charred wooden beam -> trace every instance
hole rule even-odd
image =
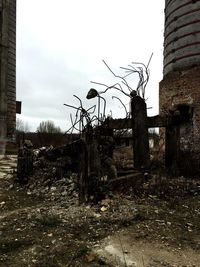
[[[148,117],[146,118],[147,122],[146,121],[148,129],[149,128],[162,127],[166,127],[170,126],[177,125],[185,121],[183,117],[179,115],[168,115],[164,116],[156,115],[157,116]],[[118,130],[125,129],[131,129],[132,127],[132,121],[130,118],[118,119],[110,119],[110,118],[105,121],[105,125],[109,128]]]
[[[178,172],[179,168],[178,164],[180,156],[180,126],[178,125],[174,126],[172,126],[166,127],[165,148],[165,164],[167,171],[173,175],[177,176],[179,174]]]
[[[118,130],[125,129],[131,129],[132,127],[132,123],[131,119],[127,118],[121,119],[116,119],[108,118],[108,120],[107,118],[103,124],[104,125],[108,127],[109,128]]]
[[[179,115],[168,115],[164,116],[156,115],[157,116],[147,117],[147,122],[148,128],[161,127],[166,127],[180,124],[183,120],[183,118]]]
[[[133,143],[134,166],[137,169],[145,169],[149,168],[150,163],[149,142],[148,132],[147,117],[147,111],[146,104],[144,100],[144,99],[137,95],[136,95],[132,97],[131,102],[132,127]]]
[[[109,189],[114,190],[130,189],[131,186],[134,191],[135,191],[139,190],[142,185],[144,181],[144,176],[142,172],[135,172],[125,175],[122,176],[115,179],[109,180],[108,184],[107,185]]]

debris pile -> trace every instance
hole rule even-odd
[[[33,174],[29,176],[28,182],[23,186],[27,191],[27,195],[32,195],[41,196],[53,201],[65,199],[69,202],[73,202],[77,204],[78,194],[78,178],[75,173],[67,172],[60,175],[59,168],[54,165],[50,164],[42,158],[35,162],[35,166]]]

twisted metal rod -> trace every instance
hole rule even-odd
[[[117,96],[112,96],[112,99],[116,98],[117,99],[118,99],[123,106],[125,110],[126,114],[126,117],[128,117],[128,114],[127,109],[125,105],[120,98],[116,97]]]
[[[121,92],[127,96],[130,97],[130,95],[124,92],[120,84],[119,83],[115,83],[114,85],[109,86],[103,83],[91,81],[91,83],[98,85],[100,85],[106,87],[108,87],[103,91],[99,92],[99,94],[101,94],[105,93],[110,89],[115,89]],[[119,88],[115,86],[118,85],[119,87]]]
[[[112,74],[117,78],[123,79],[122,80],[127,87],[130,92],[131,92],[131,89],[129,88],[131,88],[128,84],[124,77],[120,76],[121,75],[116,75],[108,65],[105,61],[104,59],[103,62]]]

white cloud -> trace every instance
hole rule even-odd
[[[72,94],[76,94],[83,98],[88,107],[92,102],[87,103],[85,97],[91,85],[89,80],[112,83],[113,77],[100,60],[105,59],[115,71],[119,71],[119,66],[125,66],[133,61],[147,62],[152,52],[154,53],[150,67],[151,75],[147,93],[148,100],[147,104],[154,107],[152,114],[158,112],[158,84],[162,77],[162,51],[164,22],[163,17],[164,1],[156,1],[142,0],[138,1],[128,0],[72,0],[19,0],[17,10],[17,98],[23,102],[22,116],[32,124],[34,130],[40,120],[51,119],[65,129],[70,126],[69,119],[70,110],[63,107],[63,103],[72,103],[78,105],[77,101]],[[119,104],[108,99],[108,113],[110,109],[116,110]]]

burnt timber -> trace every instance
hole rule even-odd
[[[179,124],[184,120],[181,115],[164,115],[166,116],[155,115],[157,116],[147,117],[147,127],[150,128],[154,128],[159,127],[157,128],[164,127],[173,126]],[[131,129],[132,127],[132,118],[118,119],[107,118],[104,123],[108,128],[117,130],[124,129]]]

